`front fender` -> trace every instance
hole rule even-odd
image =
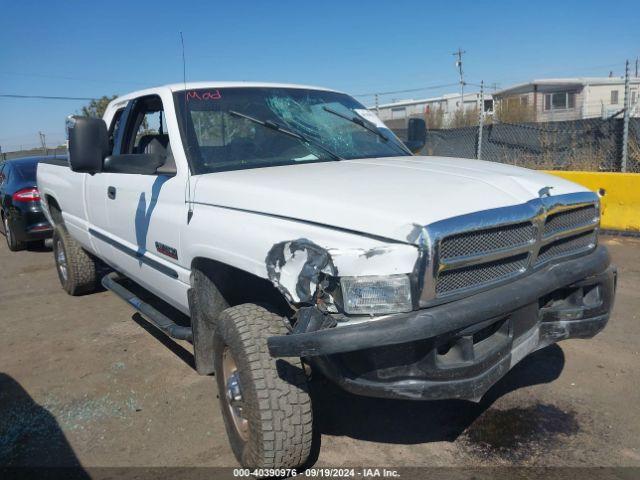
[[[300,303],[309,299],[300,297],[295,286],[302,280],[314,282],[314,278],[309,278],[322,272],[338,276],[387,275],[413,272],[420,251],[415,246],[371,237],[330,227],[256,213],[199,204],[195,206],[191,221],[187,227],[184,246],[185,262],[191,263],[194,259],[202,257],[228,265],[269,280],[293,303]]]

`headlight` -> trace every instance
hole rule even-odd
[[[383,314],[412,311],[411,289],[408,275],[401,275],[350,277],[344,277],[340,278],[345,312],[349,314]]]

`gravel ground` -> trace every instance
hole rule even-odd
[[[49,249],[10,253],[3,241],[0,247],[0,465],[123,466],[236,466],[218,408],[214,378],[197,376],[188,344],[165,339],[111,292],[101,292],[81,297],[68,297],[60,288]],[[640,295],[640,239],[604,236],[620,273],[615,311],[605,331],[592,340],[569,340],[530,355],[488,392],[480,404],[463,401],[412,402],[381,400],[351,396],[318,379],[313,386],[314,403],[321,436],[321,447],[316,466],[455,466],[474,467],[488,465],[565,466],[640,466],[640,368]]]

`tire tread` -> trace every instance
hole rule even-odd
[[[256,304],[243,304],[226,309],[220,316],[219,323],[223,331],[220,333],[233,344],[236,340],[241,348],[244,359],[239,362],[247,366],[245,373],[250,377],[256,401],[249,409],[250,424],[260,425],[257,441],[249,441],[241,462],[253,467],[268,468],[296,468],[305,464],[311,452],[313,432],[313,420],[311,400],[308,392],[307,381],[300,359],[273,359],[269,354],[266,340],[269,336],[287,334],[287,329],[281,317]]]
[[[61,278],[62,287],[71,295],[75,296],[95,291],[97,284],[97,275],[96,261],[89,253],[85,251],[77,241],[71,237],[66,228],[62,225],[56,225],[54,229],[54,256],[56,243],[58,238],[62,241],[67,263],[67,277],[66,285]]]

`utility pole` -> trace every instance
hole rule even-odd
[[[43,151],[43,154],[46,155],[47,153],[46,145],[46,141],[45,134],[42,132],[38,132],[40,139],[41,146]]]
[[[639,75],[639,57],[636,57],[635,64],[635,77],[638,77]]]
[[[483,134],[484,112],[484,83],[482,79],[480,86],[480,97],[479,120],[478,118],[479,124],[478,132],[477,155],[477,159],[482,159],[482,142]]]
[[[379,115],[379,95],[376,93],[374,97],[375,99],[375,105],[376,115]]]
[[[630,100],[630,82],[629,75],[630,77],[629,60],[626,61],[625,70],[624,105],[623,129],[622,148],[621,171],[626,173],[627,169],[628,141]]]
[[[458,51],[453,53],[453,56],[457,57],[456,64],[458,68],[459,73],[460,93],[461,91],[460,106],[461,109],[464,113],[464,75],[463,70],[462,55],[467,51],[462,51],[459,47]]]

